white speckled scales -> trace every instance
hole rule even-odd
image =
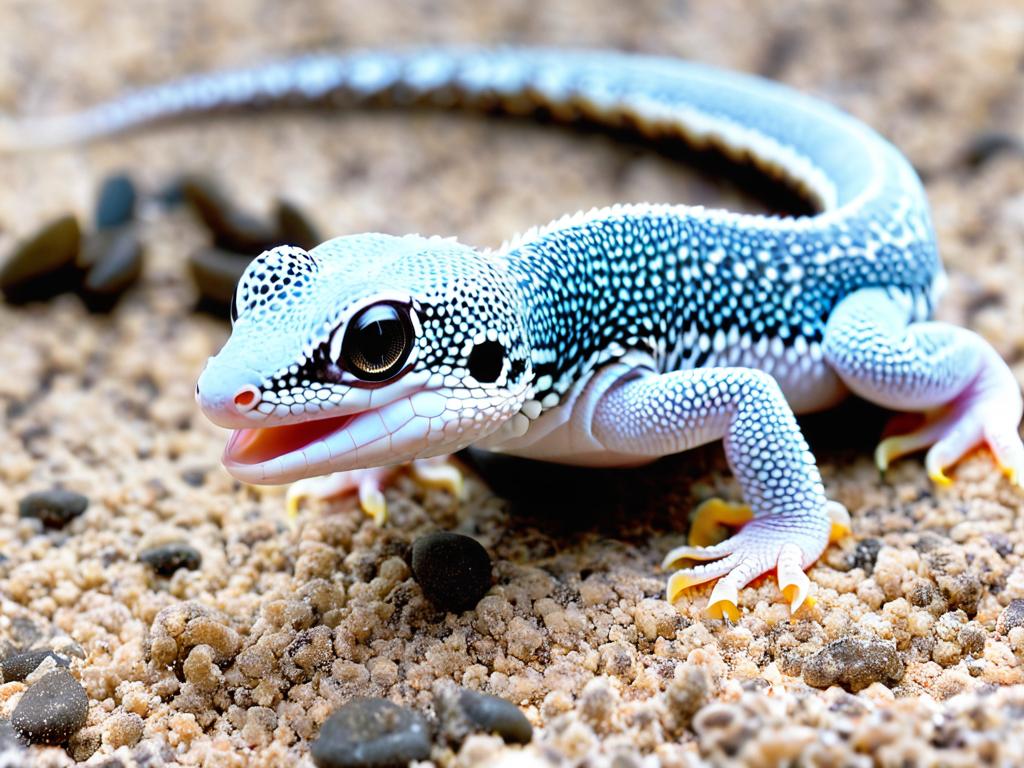
[[[816,100],[773,83],[678,61],[605,52],[456,48],[309,56],[240,71],[199,76],[138,92],[70,117],[6,124],[0,142],[15,147],[87,139],[181,114],[288,103],[428,105],[525,113],[541,109],[561,120],[584,119],[661,138],[670,137],[749,161],[794,186],[818,206],[816,215],[790,218],[746,215],[679,205],[629,205],[577,214],[526,233],[489,254],[438,238],[339,237],[312,250],[278,249],[257,259],[239,284],[235,332],[199,381],[199,401],[212,420],[240,429],[252,458],[225,462],[234,475],[251,482],[275,482],[432,456],[472,445],[556,461],[592,464],[635,464],[721,438],[751,511],[724,505],[716,513],[746,526],[723,542],[695,541],[670,553],[668,560],[711,561],[676,572],[668,584],[670,600],[693,584],[719,577],[708,607],[734,616],[741,586],[773,568],[794,611],[809,593],[806,569],[824,550],[838,506],[831,503],[792,413],[829,407],[849,390],[880,404],[924,414],[921,429],[883,441],[876,456],[881,467],[902,453],[930,447],[927,462],[933,478],[979,443],[987,443],[1011,478],[1024,477],[1024,451],[1017,430],[1022,408],[1017,381],[989,345],[970,331],[927,321],[943,279],[923,190],[912,168],[894,147],[861,123]],[[408,364],[390,380],[367,383],[346,366],[341,347],[347,326],[377,302],[406,318]]]

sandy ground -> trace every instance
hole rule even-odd
[[[356,695],[379,695],[432,715],[434,681],[446,679],[517,702],[536,728],[533,743],[521,749],[484,734],[432,754],[436,764],[477,765],[517,756],[532,763],[629,766],[716,763],[841,765],[1013,765],[1023,760],[1012,740],[1024,738],[1024,603],[1024,500],[980,453],[959,465],[952,488],[933,488],[917,459],[903,461],[881,480],[869,457],[886,415],[857,403],[805,422],[830,495],[851,509],[855,535],[832,547],[810,573],[819,602],[792,621],[772,580],[744,590],[738,624],[703,620],[706,592],[667,606],[657,565],[666,550],[684,540],[689,510],[710,495],[739,496],[718,445],[632,472],[596,474],[517,463],[486,465],[463,503],[402,478],[388,494],[392,520],[380,529],[347,502],[305,510],[293,530],[283,520],[283,492],[240,487],[218,466],[224,433],[201,418],[191,397],[196,374],[227,335],[227,323],[190,311],[196,298],[183,264],[205,235],[186,214],[148,211],[143,226],[149,257],[143,283],[110,318],[89,316],[73,296],[26,308],[0,307],[0,650],[78,645],[70,667],[91,700],[86,724],[66,748],[31,748],[39,765],[310,765],[308,744],[332,709]],[[1024,122],[1024,10],[1015,2],[703,2],[359,3],[4,1],[0,10],[0,111],[55,113],[174,75],[311,49],[431,41],[469,41],[598,45],[664,53],[769,75],[829,99],[872,124],[905,150],[926,181],[951,286],[938,314],[985,334],[1024,381],[1024,152],[1010,148],[973,163],[984,135],[1018,133]],[[615,202],[657,200],[758,208],[732,187],[603,137],[449,114],[290,114],[206,120],[43,155],[0,159],[0,253],[57,213],[89,215],[98,180],[126,168],[150,191],[187,169],[211,172],[252,211],[267,210],[279,194],[298,202],[328,234],[370,231],[440,233],[487,245],[568,211]],[[402,557],[414,537],[440,528],[471,534],[486,546],[495,563],[495,585],[474,611],[447,615],[429,607]],[[89,496],[89,510],[57,533],[17,516],[21,496],[60,484]],[[202,566],[162,579],[136,558],[145,547],[183,539],[201,551]],[[9,717],[27,685],[0,683],[0,719]],[[828,685],[829,669],[868,685],[856,695]],[[857,639],[847,659],[830,642]]]

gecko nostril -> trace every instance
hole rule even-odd
[[[237,411],[244,413],[257,406],[261,398],[259,389],[252,385],[244,385],[235,395],[233,400]]]

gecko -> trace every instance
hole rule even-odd
[[[445,237],[372,233],[336,237],[313,248],[277,247],[254,258],[236,286],[230,338],[199,375],[195,398],[210,421],[233,430],[222,459],[229,474],[250,484],[294,484],[290,499],[357,492],[367,512],[383,517],[382,488],[395,465],[412,462],[423,479],[458,484],[439,458],[469,446],[542,460],[592,466],[634,466],[720,439],[745,503],[709,499],[694,512],[687,544],[666,554],[667,600],[675,603],[690,587],[714,581],[705,610],[713,617],[738,618],[741,588],[772,570],[792,612],[810,599],[809,569],[833,538],[851,530],[848,511],[831,499],[794,415],[830,408],[851,393],[886,408],[919,414],[920,426],[882,440],[873,457],[881,470],[901,456],[926,449],[926,469],[935,483],[949,483],[947,469],[984,444],[1013,484],[1024,479],[1020,385],[988,341],[969,330],[931,318],[945,282],[923,184],[900,151],[865,124],[824,102],[764,79],[674,59],[606,51],[503,48],[436,47],[314,54],[152,86],[75,114],[0,125],[0,143],[24,146],[90,140],[181,115],[288,104],[429,106],[521,114],[541,112],[563,122],[581,120],[718,153],[775,177],[807,199],[814,212],[793,217],[747,214],[680,204],[625,204],[569,215],[486,250]]]

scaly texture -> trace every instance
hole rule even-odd
[[[313,56],[238,72],[201,76],[140,92],[73,117],[9,126],[13,146],[85,139],[183,113],[293,102],[427,104],[522,112],[537,110],[680,140],[749,161],[786,181],[818,206],[817,215],[787,219],[665,205],[620,206],[574,215],[518,237],[493,254],[438,239],[371,235],[337,238],[310,251],[281,248],[257,258],[239,283],[233,337],[201,376],[197,396],[212,420],[238,429],[224,456],[229,470],[243,480],[269,483],[438,455],[470,445],[559,461],[604,465],[636,463],[721,438],[755,516],[738,535],[719,544],[686,548],[685,559],[723,559],[677,573],[670,582],[670,599],[686,586],[721,575],[710,607],[734,615],[740,586],[774,567],[795,611],[808,593],[803,569],[819,556],[837,519],[792,413],[828,407],[850,390],[881,404],[926,412],[927,426],[880,451],[880,459],[935,444],[928,461],[935,477],[974,446],[987,440],[1011,477],[1021,478],[1024,462],[1019,436],[999,420],[1002,412],[1019,419],[1022,398],[1004,364],[978,335],[927,321],[943,281],[921,183],[899,152],[865,126],[819,102],[768,82],[675,61],[608,53],[466,48]]]

